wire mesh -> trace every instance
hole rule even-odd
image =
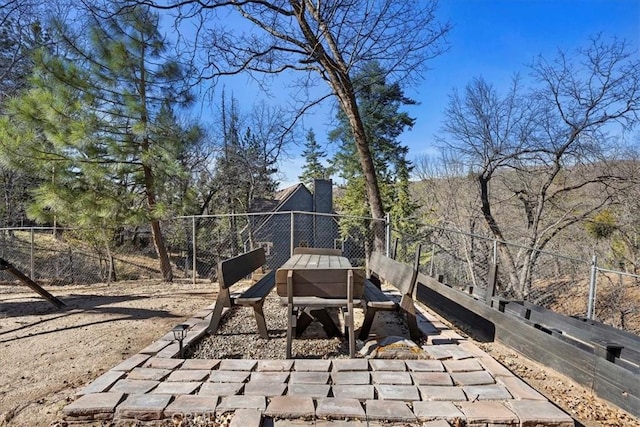
[[[417,247],[421,247],[420,268],[422,273],[440,278],[445,283],[472,292],[474,296],[486,299],[491,264],[498,263],[495,296],[510,299],[523,299],[565,315],[583,317],[587,315],[590,287],[594,288],[595,320],[640,334],[640,276],[596,266],[595,282],[590,280],[591,262],[533,249],[479,235],[424,224],[413,227],[408,231],[393,230],[384,237],[391,241],[376,242],[372,218],[299,212],[278,213],[180,217],[162,222],[162,229],[176,278],[217,281],[216,268],[219,261],[258,247],[264,247],[267,254],[267,269],[277,268],[289,258],[297,246],[341,249],[354,267],[364,267],[368,256],[374,247],[389,248],[390,256],[407,264],[413,264]],[[104,230],[89,230],[54,228],[24,228],[0,229],[0,256],[28,276],[44,285],[87,284],[119,280],[162,279],[149,231],[143,228],[123,228],[109,232],[112,238],[109,250],[94,236],[105,235]],[[5,271],[0,271],[0,283],[16,283],[15,278]],[[113,262],[112,276],[109,269],[110,258]],[[389,223],[380,221],[382,228]]]

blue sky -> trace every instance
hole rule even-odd
[[[606,37],[616,37],[625,39],[636,49],[640,50],[640,0],[440,0],[438,18],[450,22],[454,27],[448,37],[450,50],[430,63],[431,68],[419,86],[405,89],[405,94],[421,104],[404,110],[416,119],[416,125],[400,137],[401,142],[409,147],[409,159],[413,160],[420,155],[435,153],[434,136],[439,130],[449,95],[454,88],[462,89],[472,78],[480,76],[498,88],[508,84],[512,76],[518,72],[524,77],[527,73],[526,66],[539,54],[551,59],[558,49],[572,50],[587,43],[590,36],[601,33]],[[291,147],[292,157],[283,161],[281,167],[281,188],[297,182],[304,160],[300,154],[302,147]],[[326,143],[327,124],[332,117],[329,107],[317,111],[304,121],[305,126],[313,127],[320,144]],[[252,100],[241,94],[248,89],[246,81],[236,88],[227,86],[240,99],[242,108],[250,107],[244,103]]]
[[[402,142],[410,147],[410,158],[433,151],[433,135],[439,131],[449,95],[454,88],[461,90],[472,78],[480,76],[498,88],[507,85],[515,73],[520,72],[522,77],[526,77],[527,71],[526,66],[539,54],[551,59],[559,49],[572,50],[587,43],[590,36],[601,33],[605,36],[626,39],[635,49],[640,50],[640,0],[441,0],[439,8],[442,19],[449,19],[454,27],[449,38],[451,46],[449,52],[434,60],[431,65],[432,69],[418,88],[406,89],[407,95],[421,102],[420,106],[407,110],[417,119],[415,128],[401,137]]]

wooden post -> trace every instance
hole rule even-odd
[[[0,270],[6,270],[12,274],[17,278],[23,283],[52,303],[55,307],[60,308],[66,304],[48,292],[28,277],[18,270],[11,264],[2,258],[0,258]]]

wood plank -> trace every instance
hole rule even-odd
[[[239,305],[252,305],[259,301],[263,300],[275,286],[275,271],[271,271],[239,296],[235,298],[235,303]]]
[[[259,248],[254,250],[237,256],[223,261],[219,265],[219,283],[221,287],[227,288],[231,286],[261,267],[266,263],[266,256],[263,248]]]
[[[629,371],[619,366],[600,358],[596,363],[593,387],[594,392],[599,396],[613,403],[637,417],[640,417],[640,382],[637,375],[630,375]]]
[[[0,270],[6,270],[28,287],[49,301],[54,306],[59,309],[67,305],[59,299],[51,294],[11,264],[4,259],[0,257]]]
[[[611,327],[604,328],[600,326],[591,327],[582,320],[559,314],[540,306],[527,302],[523,302],[523,306],[531,311],[530,320],[535,321],[544,322],[550,326],[559,328],[576,337],[585,341],[601,340],[614,341],[626,348],[640,352],[640,337],[625,332]]]
[[[640,384],[637,380],[637,376],[624,367],[607,361],[603,358],[561,340],[555,334],[548,334],[525,323],[522,319],[507,313],[503,313],[442,284],[430,277],[419,274],[417,293],[419,300],[446,317],[455,317],[464,321],[464,317],[475,316],[482,322],[489,322],[490,327],[485,325],[485,330],[493,326],[495,330],[495,339],[514,349],[527,357],[539,362],[571,378],[582,385],[593,389],[595,393],[637,416],[640,409]],[[450,306],[448,311],[442,311],[442,306]]]
[[[334,298],[326,298],[310,296],[304,297],[293,297],[294,306],[307,307],[346,307],[348,299],[344,298],[342,299]],[[363,300],[359,299],[353,299],[353,305],[358,306],[362,305]],[[281,297],[280,300],[283,305],[287,305],[287,297]]]

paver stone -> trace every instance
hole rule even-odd
[[[494,401],[479,401],[477,402],[460,402],[459,404],[460,410],[464,413],[468,424],[479,423],[510,424],[518,425],[518,416],[500,402]]]
[[[127,379],[146,380],[150,380],[161,381],[169,375],[172,371],[168,369],[160,369],[152,368],[136,367],[127,375]]]
[[[257,364],[257,360],[241,359],[225,359],[221,361],[219,369],[223,371],[250,371],[254,369]]]
[[[369,365],[373,371],[406,371],[406,366],[404,360],[382,359],[369,359]]]
[[[349,398],[361,400],[367,400],[374,399],[375,395],[375,389],[373,385],[366,385],[333,385],[332,389],[334,397],[339,398]]]
[[[379,400],[368,400],[366,403],[366,412],[367,420],[382,420],[390,422],[412,422],[416,421],[416,417],[405,402],[386,400],[381,401]]]
[[[203,383],[199,391],[198,390],[198,395],[215,396],[224,396],[235,395],[239,394],[243,388],[245,384],[243,383],[215,383],[207,382]]]
[[[195,392],[202,384],[201,382],[194,381],[192,382],[163,382],[158,385],[151,393],[158,394],[167,394],[174,395],[191,394]]]
[[[443,372],[412,372],[411,376],[413,380],[416,385],[449,386],[453,385],[452,379],[449,373]]]
[[[418,386],[421,396],[421,400],[426,401],[466,401],[467,399],[465,394],[461,387],[449,386]]]
[[[312,372],[314,371],[306,372],[299,372],[295,371],[290,373],[289,384],[327,384],[330,376],[329,372]]]
[[[378,398],[382,400],[390,400],[413,401],[420,400],[420,395],[417,387],[408,385],[394,385],[380,384],[375,386],[378,394]]]
[[[205,414],[210,415],[215,414],[215,410],[217,405],[218,400],[218,396],[188,395],[179,395],[164,411],[165,416],[171,417],[175,414]]]
[[[215,370],[210,373],[209,382],[219,382],[223,383],[227,382],[232,383],[239,383],[246,382],[250,375],[250,372],[244,371],[233,371],[219,370]]]
[[[171,382],[186,382],[197,381],[201,382],[205,380],[209,375],[211,371],[209,370],[194,370],[180,369],[172,372],[169,376],[166,381]]]
[[[441,361],[437,360],[406,360],[405,363],[409,371],[418,372],[444,372],[444,367]]]
[[[265,371],[263,372],[252,372],[250,378],[250,382],[260,381],[265,382],[280,383],[284,383],[288,381],[289,375],[288,371],[284,372],[276,371]]]
[[[139,366],[143,364],[151,356],[144,354],[136,354],[123,361],[110,370],[117,371],[130,371]]]
[[[339,372],[340,371],[369,371],[369,365],[367,359],[337,359],[332,361],[333,371]]]
[[[555,427],[570,427],[574,426],[574,420],[567,414],[548,401],[531,400],[516,400],[508,402],[508,406],[513,410],[520,420],[522,427],[536,427],[540,425],[551,425]]]
[[[536,390],[531,387],[522,380],[514,376],[509,377],[498,377],[497,380],[507,388],[511,394],[515,399],[530,400],[535,400],[548,401],[545,397]]]
[[[335,372],[335,371],[331,373],[332,383],[335,385],[348,384],[355,385],[370,384],[371,379],[369,371],[357,371]]]
[[[459,419],[463,419],[464,415],[452,402],[446,401],[417,401],[412,403],[415,416],[421,421],[425,421],[437,419],[452,420]]]
[[[328,397],[331,386],[327,384],[303,384],[289,383],[287,389],[287,395],[294,396],[298,396],[316,398],[323,398]]]
[[[161,358],[157,357],[151,357],[144,363],[143,367],[151,368],[170,369],[172,370],[177,368],[186,361],[183,359]]]
[[[331,366],[331,360],[327,359],[298,359],[294,361],[294,369],[297,371],[316,371],[325,372],[330,370]]]
[[[289,395],[287,396],[277,396],[272,398],[266,409],[265,414],[273,417],[284,418],[311,418],[315,416],[315,408],[313,400],[311,397],[294,396]]]
[[[500,385],[481,385],[477,386],[467,386],[463,388],[468,400],[472,401],[479,400],[503,400],[512,399],[512,395],[508,392],[506,388]]]
[[[495,384],[494,378],[486,371],[476,371],[474,372],[452,372],[451,376],[453,380],[456,385],[468,386],[475,385],[482,385]]]
[[[270,397],[275,396],[279,396],[283,395],[287,387],[287,384],[282,382],[253,381],[252,381],[245,384],[244,395],[254,395]]]
[[[371,371],[372,381],[375,384],[384,384],[405,385],[409,385],[413,384],[411,376],[408,372],[402,372],[380,371]]]
[[[109,370],[97,378],[89,384],[78,391],[75,395],[82,395],[95,393],[99,393],[107,391],[114,383],[124,377],[127,374],[123,371],[117,371]]]
[[[255,396],[234,395],[222,397],[217,409],[217,413],[219,414],[227,412],[235,411],[239,409],[253,409],[263,411],[266,409],[266,398],[263,396]]]
[[[110,391],[121,392],[128,394],[143,394],[148,392],[156,387],[160,383],[159,381],[145,380],[136,380],[122,379],[115,383]]]
[[[455,360],[444,360],[443,364],[448,372],[462,372],[483,371],[482,365],[474,357],[473,359]]]
[[[180,369],[197,370],[212,370],[217,368],[220,364],[220,360],[216,359],[186,359],[182,365]]]
[[[316,416],[320,418],[334,419],[347,418],[355,418],[363,420],[366,416],[364,409],[358,400],[353,399],[329,398],[317,399]]]
[[[262,424],[262,415],[260,410],[252,409],[240,409],[235,412],[231,421],[230,427],[260,427]]]
[[[284,372],[288,372],[292,369],[294,361],[292,360],[259,360],[258,362],[257,371],[260,372],[277,371]]]
[[[117,405],[120,403],[124,396],[124,394],[119,392],[108,392],[104,393],[97,393],[85,394],[64,408],[63,413],[68,416],[83,416],[101,414],[113,414]]]
[[[158,420],[163,418],[163,411],[167,406],[173,396],[160,394],[132,394],[116,408],[116,416],[119,418],[130,418],[143,421]]]

